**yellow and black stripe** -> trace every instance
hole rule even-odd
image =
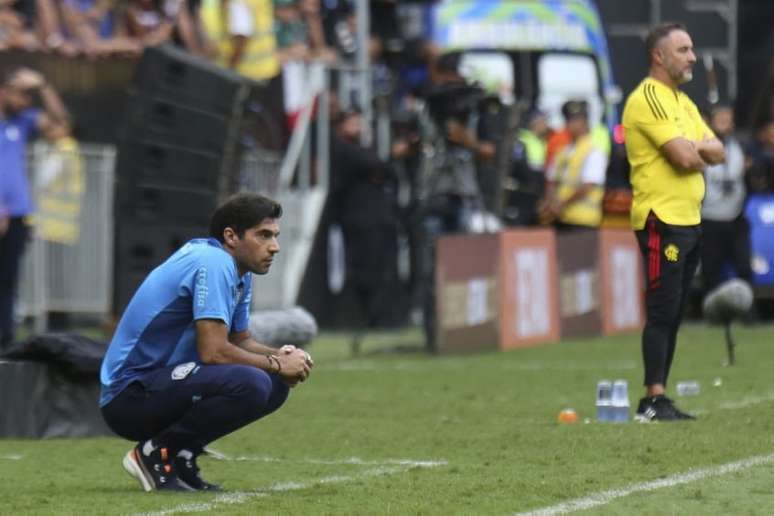
[[[655,118],[661,120],[668,120],[669,118],[665,110],[656,95],[655,85],[646,82],[643,86],[643,93],[647,103],[654,117]]]

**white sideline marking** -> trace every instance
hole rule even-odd
[[[584,497],[566,501],[558,504],[537,510],[517,513],[517,516],[547,516],[563,514],[592,508],[607,504],[616,499],[624,497],[637,492],[646,492],[664,488],[668,488],[704,479],[709,477],[720,476],[744,470],[749,468],[774,462],[774,453],[771,454],[756,456],[719,466],[697,469],[657,480],[634,484],[620,488],[604,491]]]
[[[0,455],[0,460],[21,460],[23,457],[23,455],[17,454],[8,454],[6,455]]]
[[[630,360],[606,364],[579,364],[532,362],[512,363],[500,364],[499,369],[511,371],[585,371],[635,369],[639,367],[638,363]],[[346,362],[324,367],[325,371],[404,371],[423,372],[427,370],[426,363],[406,362],[384,363],[372,361],[358,361],[356,362]],[[452,363],[440,363],[434,368],[443,369],[459,370],[470,367],[466,364]]]
[[[770,392],[762,396],[749,397],[736,401],[722,403],[718,405],[717,410],[733,410],[740,409],[759,404],[774,401],[774,393]],[[703,409],[694,412],[697,416],[711,412],[711,410]]]
[[[265,456],[242,456],[230,457],[209,448],[207,451],[213,459],[220,460],[241,462],[242,461],[247,461],[281,463],[295,463],[325,465],[351,465],[374,466],[396,466],[419,467],[436,467],[448,464],[448,462],[443,460],[438,461],[430,460],[421,461],[405,459],[388,459],[380,461],[368,461],[357,457],[353,457],[341,459],[287,459]]]
[[[396,474],[407,471],[413,467],[434,467],[446,465],[447,461],[395,461],[401,464],[379,466],[351,475],[334,475],[303,482],[288,482],[274,484],[266,488],[245,492],[225,493],[217,496],[210,502],[204,502],[184,504],[168,509],[146,513],[137,513],[144,516],[163,516],[172,514],[210,511],[221,505],[232,505],[241,504],[253,499],[268,496],[275,493],[307,489],[317,485],[344,483],[372,477]],[[226,458],[220,460],[239,460],[239,458],[232,459]],[[341,462],[329,462],[336,464],[344,464]],[[362,461],[363,465],[370,463]]]

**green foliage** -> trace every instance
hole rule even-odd
[[[774,401],[774,327],[762,326],[735,329],[738,345],[737,366],[723,367],[725,352],[722,329],[691,325],[682,330],[671,382],[690,379],[701,383],[700,395],[676,399],[680,407],[699,414],[699,421],[668,424],[601,424],[594,422],[594,390],[597,379],[628,379],[633,408],[642,392],[639,334],[571,341],[503,353],[433,357],[423,354],[417,330],[368,336],[359,357],[350,356],[348,335],[327,334],[309,348],[317,363],[312,379],[294,390],[288,403],[277,413],[211,445],[232,460],[201,459],[204,477],[227,487],[225,495],[146,493],[120,468],[121,457],[132,444],[113,438],[33,441],[0,440],[0,505],[2,514],[131,514],[173,510],[219,514],[507,514],[550,506],[576,498],[773,453]],[[772,462],[669,487],[632,493],[589,511],[606,514],[767,514],[774,505]],[[560,409],[572,407],[581,415],[579,424],[561,425],[555,421]]]

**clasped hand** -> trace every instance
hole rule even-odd
[[[279,374],[282,378],[284,382],[293,387],[307,379],[311,373],[314,362],[309,354],[304,350],[291,345],[285,345],[280,348],[277,359],[281,367]]]

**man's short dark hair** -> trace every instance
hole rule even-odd
[[[580,117],[588,119],[588,103],[584,100],[569,100],[562,105],[561,110],[562,114],[566,121],[569,121],[571,118]]]
[[[677,30],[683,31],[687,33],[687,28],[684,24],[677,22],[664,22],[651,28],[645,40],[646,52],[648,62],[650,63],[652,59],[652,53],[660,41],[674,31]]]
[[[224,240],[223,233],[226,227],[232,228],[239,237],[243,237],[246,230],[259,224],[266,219],[279,219],[282,214],[282,208],[280,204],[273,200],[262,195],[251,193],[241,193],[233,196],[217,208],[211,217],[210,226],[210,236],[217,239],[222,243]]]

